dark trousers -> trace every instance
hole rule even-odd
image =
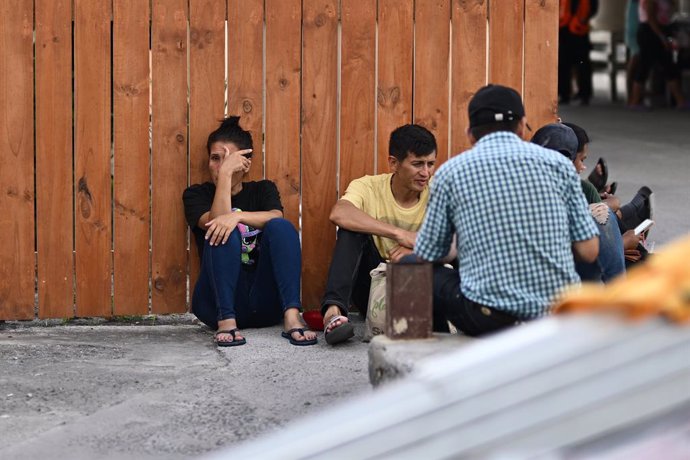
[[[641,23],[638,28],[637,35],[638,44],[640,49],[639,56],[640,61],[634,79],[637,83],[644,84],[647,79],[652,68],[658,65],[662,70],[664,79],[668,81],[677,80],[680,78],[680,70],[677,64],[673,60],[672,52],[667,49],[664,45],[661,38],[656,34],[648,23]],[[667,27],[662,26],[663,31],[670,36],[670,32]]]
[[[460,279],[458,271],[444,266],[434,266],[434,279],[433,296],[434,322],[439,318],[447,319],[459,330],[469,336],[478,336],[498,331],[514,325],[520,321],[511,315],[499,311],[493,308],[476,303],[466,298],[460,291]]]
[[[283,318],[284,311],[289,308],[300,308],[301,253],[298,234],[290,222],[284,219],[272,219],[264,227],[259,247],[259,256],[255,267],[241,266],[241,236],[239,230],[235,229],[226,243],[218,246],[211,246],[206,240],[203,254],[200,275],[195,287],[192,300],[192,311],[200,320],[213,329],[217,329],[219,320],[235,318],[239,327],[264,327],[278,324]]]
[[[562,102],[567,102],[571,99],[572,83],[571,84],[573,68],[576,72],[578,89],[581,100],[586,102],[590,100],[593,94],[592,75],[592,63],[589,55],[591,48],[591,42],[588,35],[583,36],[572,34],[567,27],[559,29],[559,51],[558,74],[558,93]]]
[[[371,235],[349,231],[341,228],[337,234],[337,239],[327,279],[326,290],[321,303],[321,311],[324,316],[328,306],[335,305],[339,307],[343,315],[347,315],[351,304],[355,306],[366,317],[371,281],[370,271],[377,267],[383,260],[378,251]],[[435,332],[448,332],[448,327],[444,317],[434,315],[433,328]]]

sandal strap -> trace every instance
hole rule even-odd
[[[344,318],[342,319],[347,319],[345,316],[341,315],[336,315],[332,317],[331,318],[326,325],[325,328],[326,330],[332,324],[339,319]]]
[[[233,338],[234,341],[236,334],[239,330],[238,328],[234,328],[230,330],[222,330],[216,331],[215,335],[216,337],[220,334],[230,334]]]
[[[310,331],[308,328],[300,327],[296,328],[293,328],[287,331],[286,330],[286,334],[291,336],[294,332],[299,332],[304,338],[305,336],[305,332],[309,332]]]

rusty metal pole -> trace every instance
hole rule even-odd
[[[387,267],[386,282],[386,303],[387,313],[385,335],[392,339],[424,339],[432,336],[432,305],[433,269],[431,263],[407,263],[403,264],[389,263]]]

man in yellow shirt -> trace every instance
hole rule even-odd
[[[326,341],[330,344],[340,343],[353,336],[354,330],[347,317],[349,305],[355,304],[361,313],[366,314],[371,277],[368,273],[382,261],[396,262],[413,251],[417,231],[423,220],[429,197],[429,183],[435,167],[437,145],[433,134],[422,126],[410,124],[398,128],[391,133],[389,144],[389,173],[363,177],[352,181],[344,194],[331,211],[330,220],[339,227],[336,244],[329,271],[325,294],[321,303]]]

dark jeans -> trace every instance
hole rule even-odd
[[[226,243],[218,246],[211,246],[206,240],[201,265],[201,273],[194,290],[192,301],[192,311],[200,320],[213,329],[217,329],[219,320],[235,318],[239,327],[264,327],[278,324],[283,318],[284,311],[289,308],[301,308],[300,296],[301,254],[298,234],[290,222],[282,218],[269,220],[264,227],[259,247],[259,255],[256,266],[242,266],[241,261],[241,238],[239,230],[235,229]]]
[[[473,336],[478,336],[498,331],[513,326],[519,322],[517,318],[490,307],[479,304],[468,299],[461,293],[459,274],[457,270],[441,266],[434,266],[434,300],[433,305],[435,318],[440,317],[445,318],[466,335]]]
[[[377,267],[383,261],[375,245],[371,235],[349,231],[341,228],[337,234],[337,239],[327,279],[326,290],[321,303],[321,311],[324,315],[329,305],[335,305],[339,307],[343,315],[348,315],[349,305],[355,305],[362,315],[366,316],[371,282],[370,271]],[[434,315],[433,328],[435,332],[448,332],[448,327],[444,317]]]

